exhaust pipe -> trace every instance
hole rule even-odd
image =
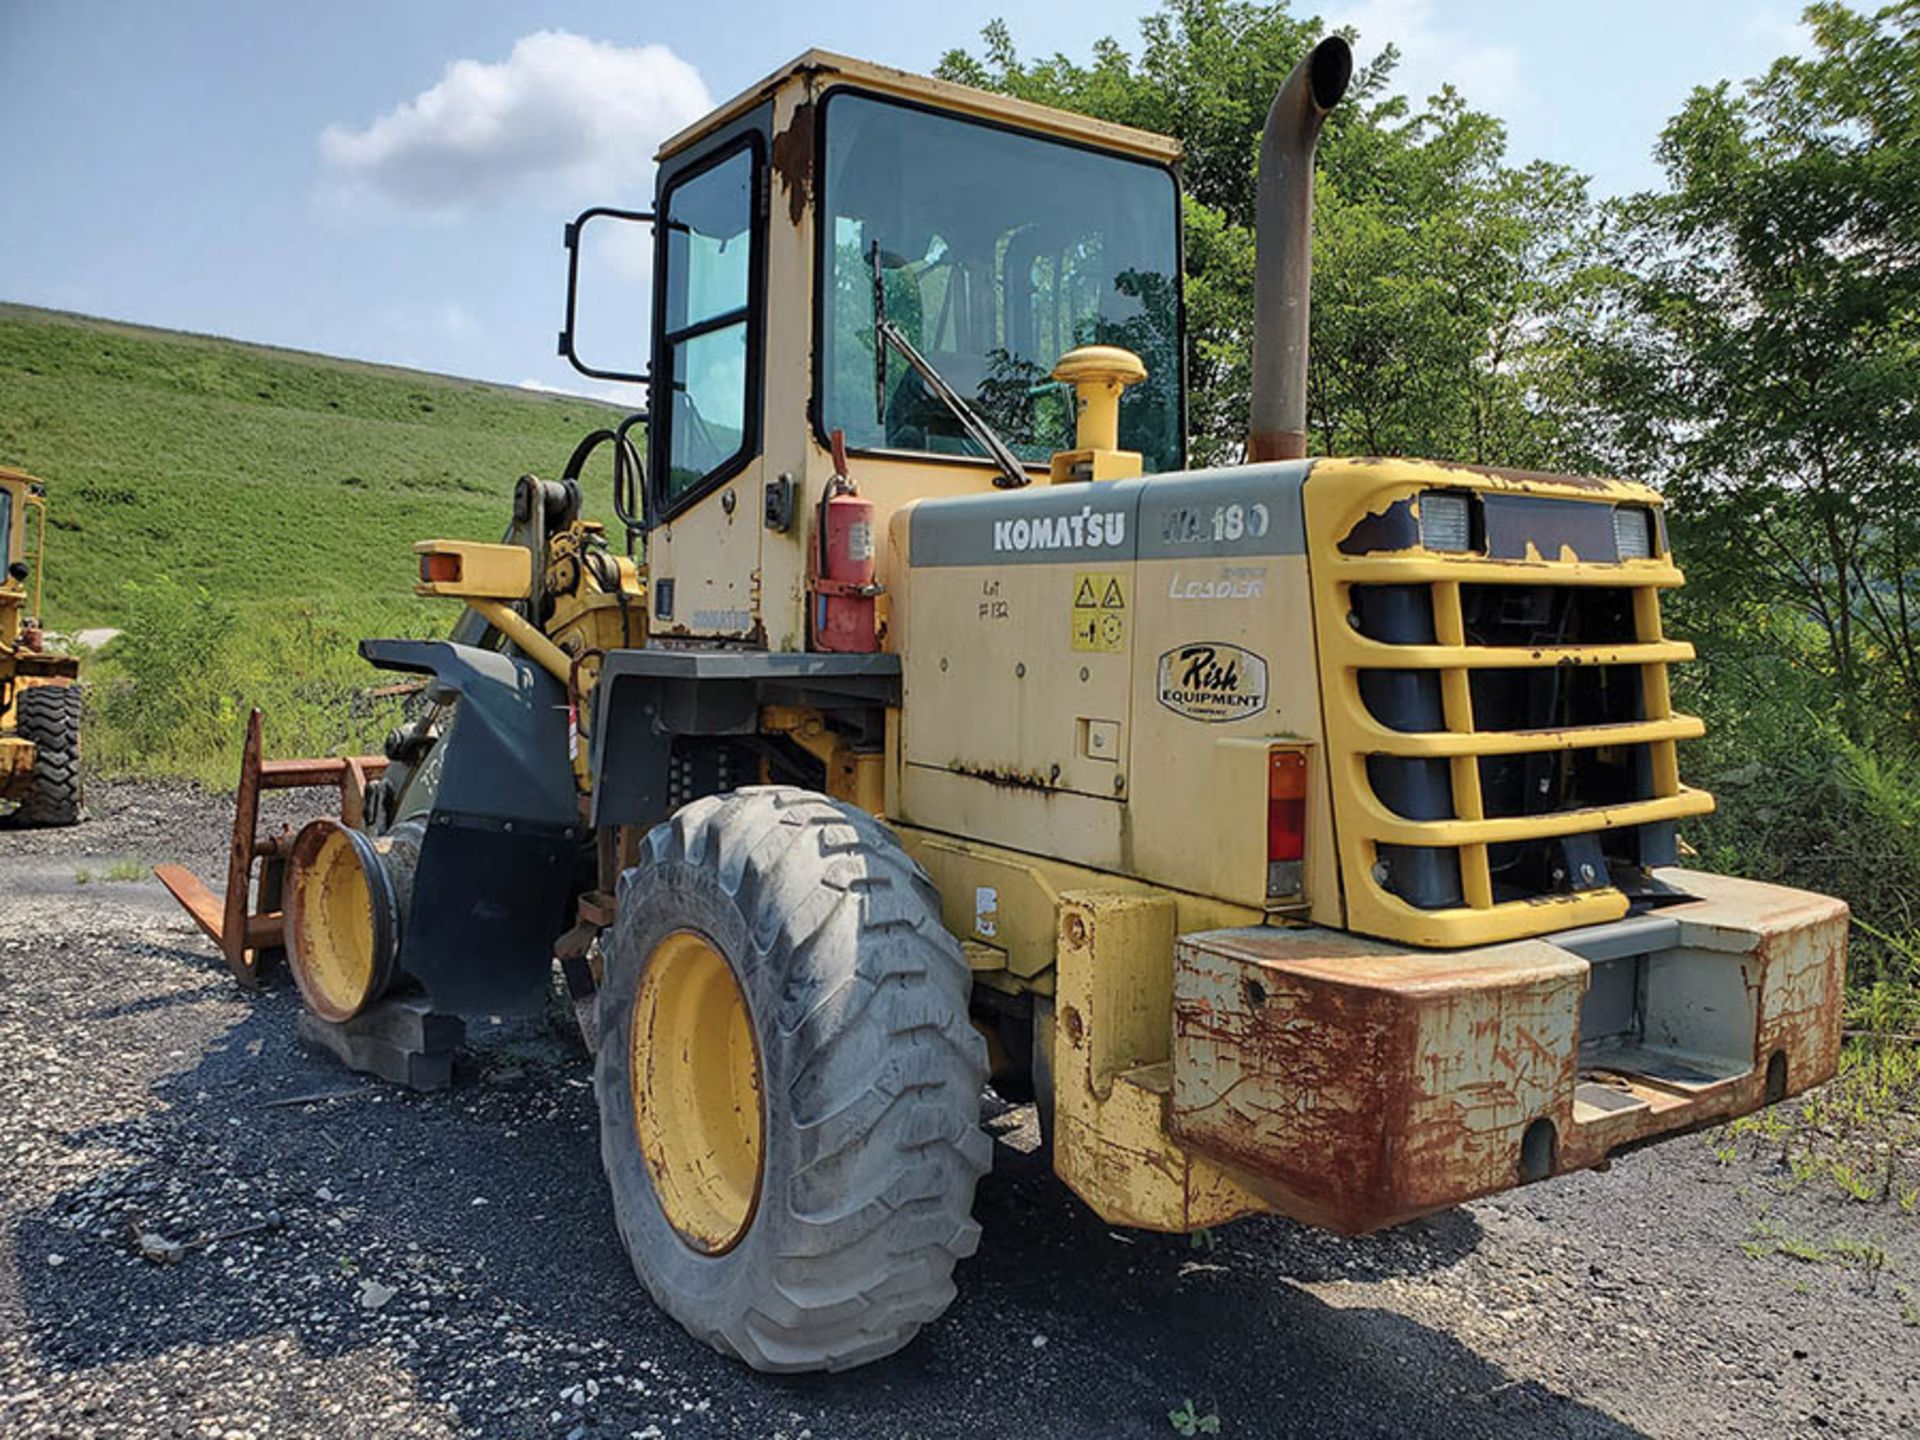
[[[1346,91],[1352,75],[1353,58],[1347,42],[1335,35],[1322,40],[1294,69],[1271,104],[1262,139],[1256,195],[1256,310],[1252,354],[1252,396],[1247,459],[1251,462],[1302,458],[1306,452],[1306,416],[1314,153],[1325,118]]]

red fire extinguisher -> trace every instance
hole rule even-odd
[[[875,582],[874,504],[861,496],[848,476],[843,433],[836,430],[832,436],[835,471],[823,491],[816,524],[819,542],[814,592],[813,649],[843,653],[870,653],[878,648],[874,598],[885,588]]]

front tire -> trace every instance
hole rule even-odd
[[[769,1372],[851,1368],[899,1350],[954,1299],[953,1265],[974,1252],[980,1231],[970,1214],[976,1180],[990,1167],[991,1141],[978,1125],[986,1047],[968,1018],[969,970],[926,875],[872,816],[812,792],[771,786],[695,801],[647,835],[639,865],[623,877],[599,998],[596,1079],[603,1157],[620,1232],[635,1269],[657,1302],[697,1338]]]
[[[41,827],[70,826],[80,821],[83,799],[81,750],[82,693],[77,685],[35,685],[20,690],[16,702],[17,733],[37,747],[28,791],[18,810],[20,823]]]

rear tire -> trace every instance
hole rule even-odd
[[[19,807],[18,820],[25,825],[50,827],[76,824],[81,817],[83,790],[81,759],[82,692],[77,685],[37,685],[20,690],[16,700],[17,733],[37,747],[27,795]]]
[[[603,1158],[620,1232],[636,1271],[658,1303],[693,1335],[763,1371],[846,1369],[897,1351],[954,1299],[953,1265],[975,1251],[980,1230],[970,1215],[976,1181],[990,1166],[991,1142],[978,1123],[986,1047],[968,1019],[969,967],[941,920],[937,895],[926,875],[872,816],[809,791],[769,786],[695,801],[647,835],[639,865],[623,877],[598,1000],[596,1079]],[[687,1216],[659,1159],[644,1154],[635,1113],[686,1105],[688,1065],[721,1075],[710,1047],[729,1043],[720,1025],[634,1056],[634,1024],[647,1034],[656,997],[687,953],[689,935],[725,962],[752,1035],[754,1064],[737,1063],[710,1113],[725,1117],[741,1095],[758,1093],[761,1122],[746,1169],[752,1194],[737,1233],[721,1247],[697,1237],[699,1215],[678,1226],[668,1210]],[[674,1137],[643,1116],[655,1151]],[[694,1151],[693,1169],[719,1151]]]

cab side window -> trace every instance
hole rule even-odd
[[[667,381],[664,498],[668,511],[710,479],[744,461],[751,441],[752,299],[755,265],[754,200],[759,178],[758,150],[746,146],[670,185],[662,209],[665,236],[662,333],[654,363],[656,375]]]

